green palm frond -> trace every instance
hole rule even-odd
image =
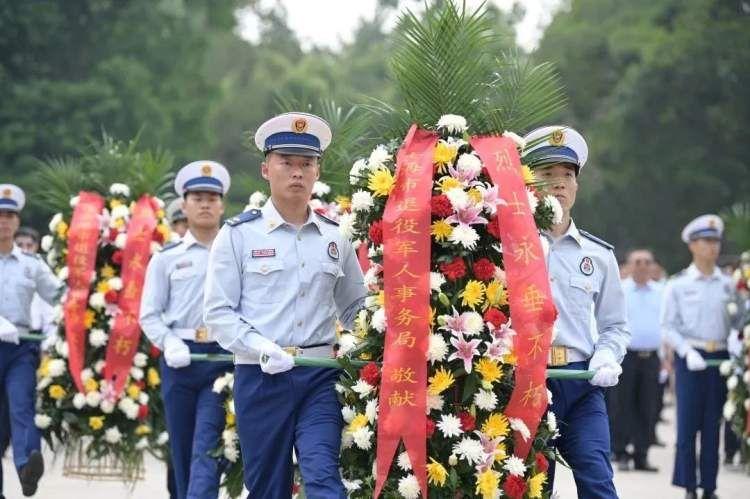
[[[552,64],[547,62],[535,65],[526,57],[514,50],[503,53],[496,61],[497,67],[490,84],[490,91],[487,96],[487,111],[482,120],[477,126],[486,130],[497,131],[511,130],[521,132],[541,123],[565,106],[566,99],[562,83]]]
[[[729,208],[722,211],[721,215],[725,225],[726,238],[735,244],[737,248],[741,251],[747,250],[750,246],[750,202],[741,202],[733,205]]]
[[[392,57],[391,66],[398,87],[413,120],[423,126],[433,126],[443,114],[461,114],[470,121],[480,115],[489,88],[486,84],[491,68],[491,48],[497,46],[499,36],[493,32],[492,25],[483,5],[470,13],[466,11],[465,4],[460,10],[453,2],[447,1],[441,6],[429,8],[421,19],[408,9],[400,18],[394,37],[395,50]]]
[[[173,158],[171,154],[162,150],[155,151],[147,151],[143,153],[138,153],[134,155],[134,161],[130,163],[129,176],[129,184],[132,196],[137,198],[144,194],[150,194],[155,196],[162,197],[170,193],[174,177],[173,166]]]
[[[82,172],[82,165],[79,159],[67,158],[51,158],[40,162],[39,166],[31,176],[32,194],[33,198],[48,209],[57,212],[67,212],[71,209],[69,204],[70,198],[82,190],[86,190],[94,188],[93,181]]]

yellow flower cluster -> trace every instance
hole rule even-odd
[[[92,378],[87,379],[84,383],[84,389],[86,393],[97,390],[99,386],[98,382],[92,377]]]
[[[436,371],[435,375],[429,378],[428,394],[433,395],[438,395],[451,386],[455,381],[453,374],[441,367]]]
[[[476,493],[481,495],[483,499],[494,499],[499,488],[499,473],[490,469],[487,470],[482,472],[477,475]]]
[[[59,400],[65,397],[67,391],[63,387],[57,384],[49,386],[48,391],[49,395],[52,399]]]
[[[507,291],[502,283],[496,280],[492,280],[486,287],[486,293],[487,299],[483,309],[485,310],[490,307],[498,307],[506,305],[508,303],[507,298]]]
[[[154,367],[150,367],[147,372],[146,378],[149,386],[153,388],[159,386],[160,382],[160,376],[158,371]]]
[[[484,302],[486,289],[485,284],[477,280],[470,280],[466,285],[463,291],[461,292],[460,297],[462,297],[462,305],[470,307],[473,309]]]
[[[482,432],[490,438],[503,437],[507,436],[510,430],[509,422],[506,416],[501,413],[491,413],[489,417],[485,421],[482,426]]]
[[[438,462],[433,458],[430,458],[430,463],[426,464],[426,469],[429,483],[440,487],[444,486],[448,475],[447,471],[443,465]]]
[[[431,235],[434,236],[435,240],[441,242],[448,239],[452,233],[453,229],[451,225],[447,223],[444,219],[434,221],[431,226]]]
[[[489,383],[493,383],[500,380],[503,375],[503,373],[497,362],[487,357],[482,357],[479,361],[475,363],[475,370],[481,375],[484,382]]]
[[[382,197],[387,197],[391,192],[395,184],[395,179],[389,169],[385,168],[379,168],[368,176],[368,188],[372,191],[375,196]]]

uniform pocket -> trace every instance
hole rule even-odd
[[[570,304],[573,312],[577,315],[584,318],[588,318],[590,313],[591,308],[593,301],[593,295],[595,288],[595,281],[590,277],[572,275],[569,280],[569,292]]]
[[[273,303],[279,301],[283,291],[280,287],[283,275],[284,265],[282,261],[274,260],[268,261],[251,259],[244,264],[244,270],[243,285],[247,287],[247,292],[249,297],[253,302],[262,303]]]

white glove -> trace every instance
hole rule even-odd
[[[41,351],[48,351],[52,349],[56,344],[58,340],[58,335],[56,331],[46,335],[44,339],[41,344]]]
[[[620,365],[615,359],[613,354],[607,350],[596,350],[589,363],[589,371],[596,371],[590,382],[593,385],[601,387],[609,387],[617,385],[622,369]]]
[[[697,351],[690,347],[685,354],[685,358],[687,366],[690,371],[698,371],[706,369],[707,365],[705,361],[701,355]]]
[[[19,344],[19,334],[18,330],[15,325],[6,319],[0,316],[0,341],[10,343]]]
[[[732,329],[727,339],[727,345],[728,351],[732,357],[742,357],[743,342],[739,338],[739,331],[735,329]]]
[[[182,339],[172,335],[168,335],[165,339],[164,344],[164,358],[167,365],[172,368],[178,369],[190,365],[191,361],[189,348]]]
[[[286,352],[280,347],[274,343],[269,341],[260,348],[260,367],[263,372],[269,374],[277,374],[291,370],[294,366],[294,357],[290,354]]]

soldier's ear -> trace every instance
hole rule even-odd
[[[266,161],[265,161],[261,163],[261,174],[264,179],[268,180],[268,166]]]

